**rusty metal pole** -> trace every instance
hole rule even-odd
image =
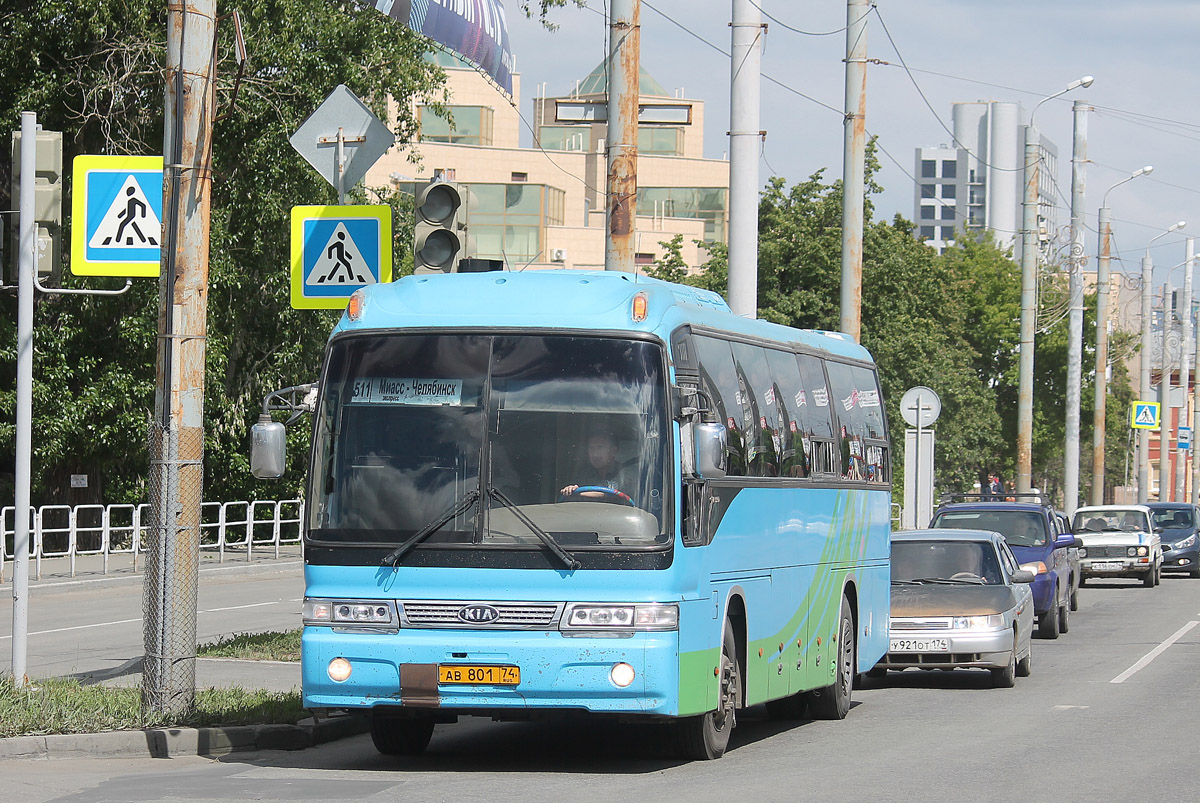
[[[867,36],[866,17],[872,7],[867,0],[847,0],[843,188],[840,330],[852,336],[857,343],[861,338],[861,309],[865,188],[865,133]]]
[[[164,215],[155,408],[150,437],[150,527],[144,598],[144,660],[142,697],[143,709],[173,715],[185,713],[195,706],[196,620],[203,468],[203,433],[206,313],[209,254],[209,215],[215,75],[216,0],[168,0],[164,158]]]
[[[605,256],[605,270],[634,272],[635,226],[637,199],[637,160],[640,59],[640,0],[613,0],[610,10],[608,74],[607,79],[607,210],[608,233]]]

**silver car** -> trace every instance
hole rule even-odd
[[[1030,585],[1034,574],[1022,569],[1001,535],[992,531],[940,529],[896,532],[892,535],[891,569],[892,573],[889,651],[868,675],[881,678],[887,671],[916,667],[924,669],[987,668],[996,687],[1012,687],[1016,676],[1027,676],[1031,673],[1034,606]]]

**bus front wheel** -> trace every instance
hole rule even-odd
[[[423,718],[403,718],[391,716],[376,710],[371,716],[371,735],[374,745],[379,752],[386,755],[417,755],[423,753],[431,740],[434,724],[433,719]]]
[[[738,662],[736,640],[731,623],[726,619],[724,626],[719,672],[718,708],[705,714],[684,719],[677,724],[680,753],[683,758],[698,760],[709,760],[721,757],[727,748],[731,732],[736,724],[736,710],[741,698],[741,680]]]
[[[849,711],[854,677],[856,648],[855,639],[855,627],[849,601],[843,596],[841,604],[838,639],[834,655],[836,664],[834,682],[826,687],[817,689],[811,692],[810,711],[813,718],[823,720],[843,720]]]

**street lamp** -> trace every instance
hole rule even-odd
[[[1149,250],[1155,241],[1185,226],[1186,221],[1178,221],[1159,234],[1151,238],[1147,243],[1141,266],[1142,272],[1141,304],[1142,308],[1141,347],[1139,379],[1139,401],[1150,401],[1150,371],[1152,294],[1151,286],[1153,265]],[[1144,504],[1149,500],[1149,431],[1141,428],[1138,439],[1138,502]]]
[[[1104,504],[1105,451],[1106,437],[1106,401],[1108,361],[1108,306],[1110,291],[1111,231],[1111,211],[1107,203],[1108,194],[1117,187],[1153,171],[1153,166],[1147,165],[1135,171],[1125,178],[1111,185],[1104,194],[1098,217],[1098,231],[1100,239],[1096,283],[1097,295],[1096,344],[1096,371],[1093,418],[1093,466],[1092,505]]]
[[[1081,87],[1089,87],[1093,82],[1093,76],[1085,76],[1073,81],[1060,91],[1044,98],[1035,105],[1030,117],[1030,124],[1025,127],[1023,230],[1021,261],[1021,297],[1017,443],[1017,493],[1029,493],[1031,489],[1032,457],[1031,453],[1033,408],[1034,332],[1037,307],[1037,260],[1036,251],[1038,196],[1038,173],[1040,161],[1040,144],[1034,121],[1038,108],[1046,102]]]

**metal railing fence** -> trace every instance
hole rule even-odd
[[[30,539],[31,576],[41,580],[43,559],[64,559],[69,561],[71,577],[75,577],[78,557],[101,556],[102,573],[108,574],[110,556],[130,555],[135,571],[142,555],[149,504],[47,505],[30,509]],[[215,553],[222,564],[228,556],[252,560],[255,554],[279,557],[281,546],[300,544],[304,502],[300,499],[202,502],[200,533],[200,551]],[[14,553],[15,507],[6,505],[0,511],[0,583],[7,579]]]

